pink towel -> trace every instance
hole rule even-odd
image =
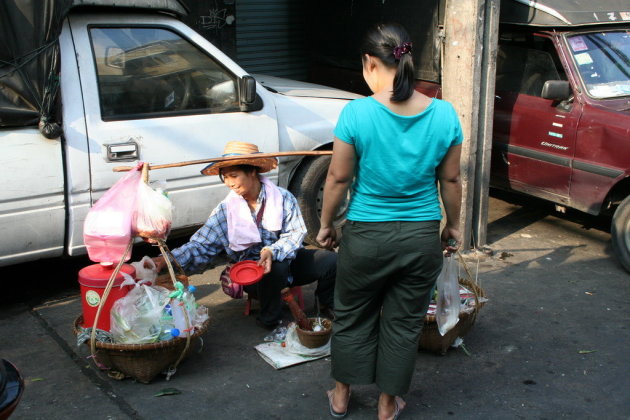
[[[235,251],[241,251],[249,247],[262,241],[260,234],[250,210],[245,199],[231,190],[226,199],[229,248]],[[260,180],[264,186],[265,190],[265,207],[262,220],[262,227],[269,231],[280,231],[282,227],[283,215],[283,201],[281,191],[269,179],[263,176],[259,175]]]

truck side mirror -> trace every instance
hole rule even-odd
[[[558,80],[549,80],[544,83],[542,90],[542,98],[554,100],[559,101],[563,101],[568,99],[572,96],[572,92],[568,81]]]
[[[239,100],[241,104],[251,104],[255,102],[256,98],[256,82],[254,78],[249,75],[244,75],[239,81],[240,86],[239,91]]]

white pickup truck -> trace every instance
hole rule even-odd
[[[330,88],[275,78],[252,77],[204,38],[174,16],[149,10],[133,13],[113,11],[92,13],[71,10],[64,18],[59,38],[61,136],[48,140],[34,126],[0,128],[0,169],[3,181],[0,190],[0,266],[46,258],[85,253],[82,231],[84,220],[90,207],[122,174],[111,171],[113,167],[140,161],[158,164],[219,157],[226,141],[238,140],[256,143],[263,152],[331,149],[333,125],[345,103],[358,95]],[[203,223],[212,209],[228,192],[218,178],[202,176],[199,171],[204,166],[196,165],[152,171],[151,180],[165,180],[174,208],[173,233],[183,232]],[[330,156],[315,158],[282,158],[278,170],[270,175],[298,196],[309,232],[318,228],[318,203]]]

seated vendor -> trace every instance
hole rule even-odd
[[[205,224],[182,246],[171,251],[172,255],[187,273],[201,272],[214,257],[224,252],[232,263],[244,260],[256,260],[264,269],[263,279],[255,284],[243,287],[245,291],[257,297],[262,305],[257,321],[259,325],[271,329],[278,325],[282,318],[282,303],[280,291],[286,287],[299,286],[318,281],[316,292],[324,316],[330,317],[332,313],[333,295],[336,272],[336,253],[321,249],[305,249],[302,244],[307,231],[296,199],[288,190],[276,186],[267,178],[258,174],[273,170],[278,165],[275,158],[250,158],[221,161],[211,164],[201,171],[204,175],[219,175],[224,183],[232,190],[220,204],[213,210]],[[233,141],[225,145],[224,156],[259,153],[257,146],[253,144]],[[159,272],[165,265],[165,259],[161,256],[154,259]]]

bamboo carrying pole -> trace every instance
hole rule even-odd
[[[287,152],[261,153],[237,155],[205,159],[188,161],[157,165],[150,165],[149,170],[169,168],[187,166],[200,164],[204,164],[222,161],[238,160],[246,158],[264,158],[273,157],[296,156],[313,156],[332,155],[332,151],[289,151]],[[112,168],[114,172],[124,172],[129,171],[135,167],[132,166],[120,166]]]

